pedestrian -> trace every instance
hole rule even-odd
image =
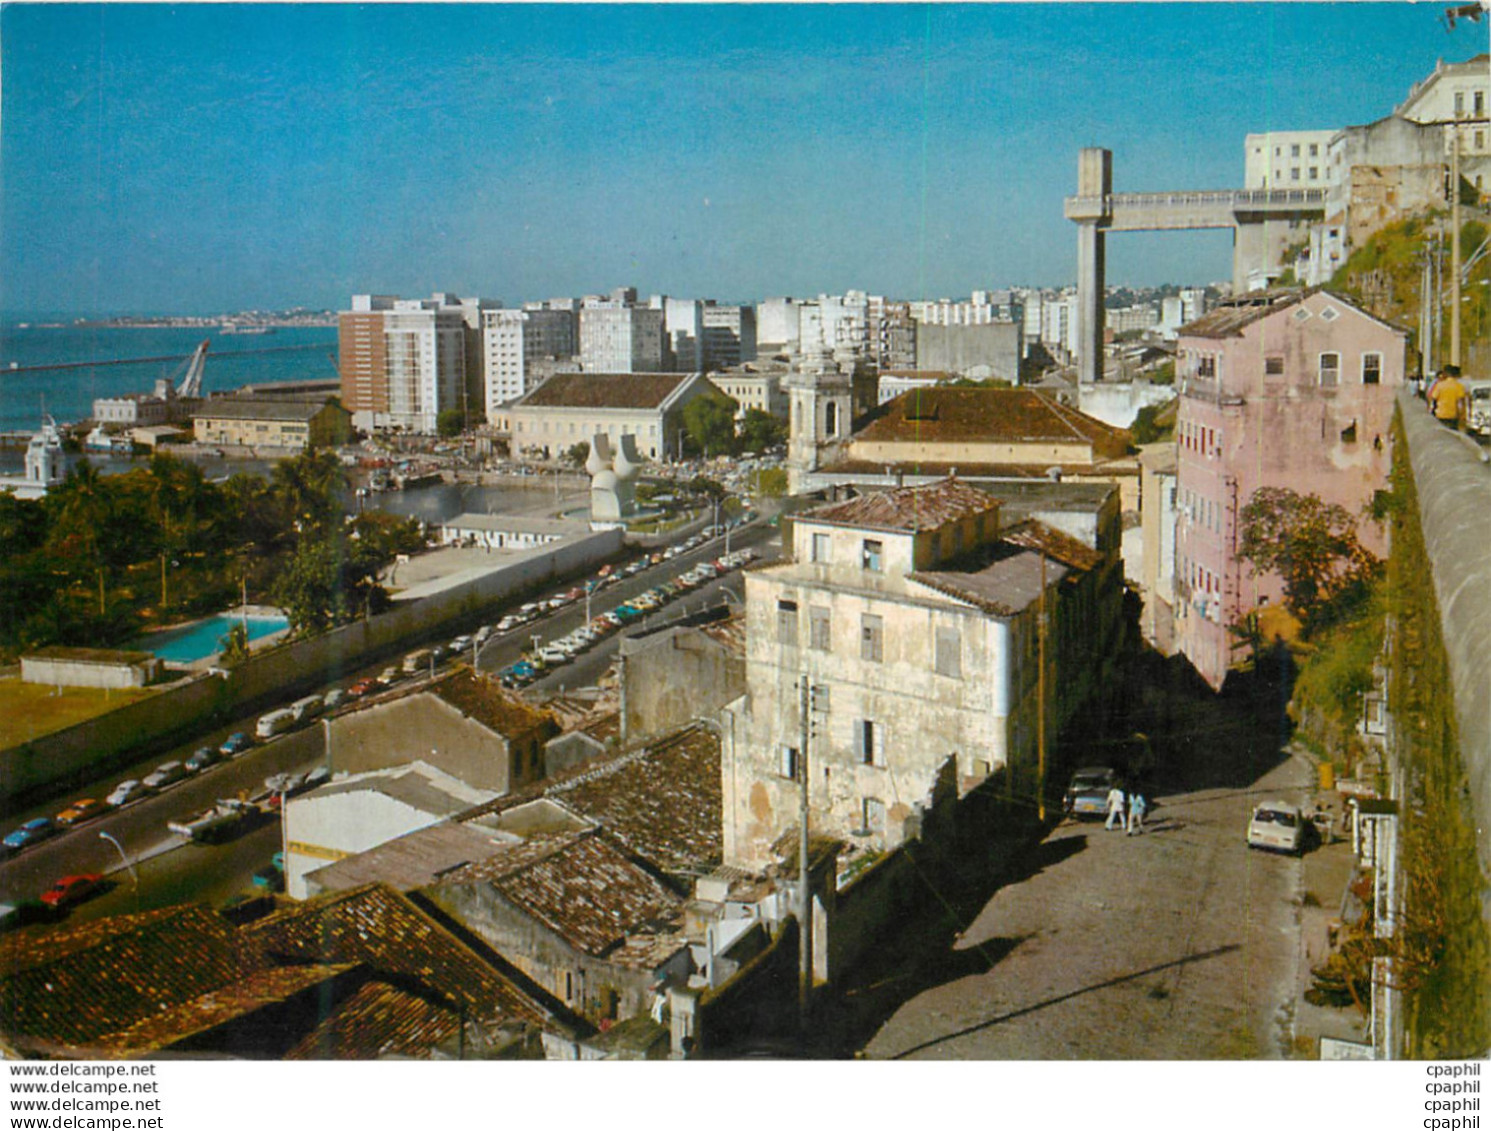
[[[1148,808],[1146,798],[1136,789],[1129,791],[1128,800],[1128,813],[1126,835],[1142,835],[1144,818]]]
[[[1430,408],[1435,418],[1442,424],[1452,429],[1459,430],[1465,411],[1467,393],[1459,379],[1460,369],[1454,365],[1448,365],[1442,368],[1439,378],[1431,388],[1428,399]]]
[[[1105,830],[1112,830],[1115,826],[1115,821],[1118,828],[1123,829],[1125,821],[1125,794],[1120,785],[1115,784],[1110,790],[1107,796],[1108,815],[1105,824]]]

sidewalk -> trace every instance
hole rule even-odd
[[[1312,1005],[1303,997],[1312,984],[1311,970],[1325,961],[1330,952],[1329,936],[1332,924],[1340,918],[1343,897],[1356,865],[1350,833],[1340,829],[1341,816],[1346,812],[1345,796],[1334,791],[1316,793],[1315,803],[1318,808],[1328,808],[1337,817],[1334,843],[1324,843],[1303,857],[1300,933],[1300,956],[1293,1028],[1296,1053],[1300,1058],[1317,1059],[1321,1037],[1368,1044],[1367,1018],[1353,1007],[1337,1008]]]

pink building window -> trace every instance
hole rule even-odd
[[[1341,364],[1340,354],[1336,352],[1324,352],[1319,355],[1319,386],[1324,387],[1338,387]]]

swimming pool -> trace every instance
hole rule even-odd
[[[221,614],[180,628],[168,630],[134,641],[132,647],[150,652],[167,662],[190,663],[215,655],[220,649],[220,641],[234,624],[245,622],[249,640],[255,640],[288,627],[288,620],[283,616]]]

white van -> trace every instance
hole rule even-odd
[[[293,716],[294,726],[314,719],[322,713],[324,706],[322,696],[313,695],[302,698],[291,705],[290,710]]]
[[[258,720],[256,728],[256,736],[260,741],[267,740],[292,728],[295,724],[295,717],[293,711],[287,708],[273,711],[263,716]]]

